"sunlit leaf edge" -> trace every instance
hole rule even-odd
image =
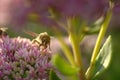
[[[112,54],[112,49],[111,36],[109,36],[105,42],[98,55],[95,62],[95,66],[94,70],[95,68],[93,79],[97,78],[97,77],[103,73],[108,67],[110,63]]]

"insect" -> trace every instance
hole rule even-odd
[[[47,32],[44,32],[39,34],[29,31],[25,31],[25,33],[26,33],[35,37],[37,37],[31,41],[33,42],[31,43],[36,43],[40,46],[38,47],[43,47],[43,49],[46,49],[48,46],[51,51],[50,46],[50,37]]]
[[[5,31],[9,28],[4,27],[0,27],[0,37],[7,36],[7,32]]]

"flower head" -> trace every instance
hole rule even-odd
[[[48,75],[50,67],[51,67],[50,62],[51,52],[48,50],[44,51],[44,52],[39,49],[38,45],[34,44],[32,44],[32,42],[28,39],[19,37],[15,38],[10,38],[7,36],[8,37],[4,37],[0,38],[0,79],[5,80],[39,80],[46,79],[44,80],[48,79]]]
[[[91,0],[93,1],[89,0],[20,0],[6,1],[6,2],[3,0],[2,1],[1,3],[5,5],[1,5],[1,9],[5,11],[4,14],[8,15],[7,16],[6,18],[10,18],[8,19],[7,19],[10,24],[15,25],[17,24],[17,26],[23,24],[24,24],[28,21],[30,17],[32,17],[32,19],[37,19],[38,21],[46,24],[47,23],[50,27],[50,23],[51,24],[55,23],[51,20],[53,19],[49,19],[49,10],[50,8],[54,10],[58,13],[59,13],[61,18],[71,17],[75,16],[79,16],[86,19],[87,20],[91,20],[91,18],[95,18],[95,19],[99,17],[101,15],[107,10],[108,4],[108,0]],[[0,13],[2,13],[4,12],[0,10]],[[4,8],[4,6],[7,6],[7,8]],[[31,16],[32,15],[34,14],[34,16]]]

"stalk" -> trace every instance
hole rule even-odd
[[[112,9],[110,8],[107,13],[106,17],[103,24],[102,25],[97,39],[95,47],[93,51],[92,57],[91,60],[90,66],[87,71],[86,74],[86,76],[88,80],[91,79],[92,73],[94,69],[95,64],[94,66],[95,62],[95,60],[99,52],[101,44],[106,32],[110,21],[112,16]]]

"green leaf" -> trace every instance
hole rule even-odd
[[[96,20],[92,25],[85,27],[84,32],[85,34],[89,35],[98,33],[100,29],[102,24],[104,21],[104,19],[102,15],[101,17]]]
[[[112,49],[111,36],[109,36],[101,49],[96,59],[95,64],[94,71],[93,76],[94,74],[93,78],[95,78],[100,75],[106,70],[109,65],[111,59],[112,53]]]
[[[60,79],[52,69],[50,72],[49,80],[60,80]]]
[[[73,75],[77,74],[77,73],[79,70],[80,69],[74,66],[71,66],[65,59],[60,56],[60,55],[57,54],[53,56],[52,61],[53,65],[64,75],[70,76]]]
[[[103,24],[104,20],[104,16],[100,16],[90,27],[95,28],[95,27],[99,27]]]

